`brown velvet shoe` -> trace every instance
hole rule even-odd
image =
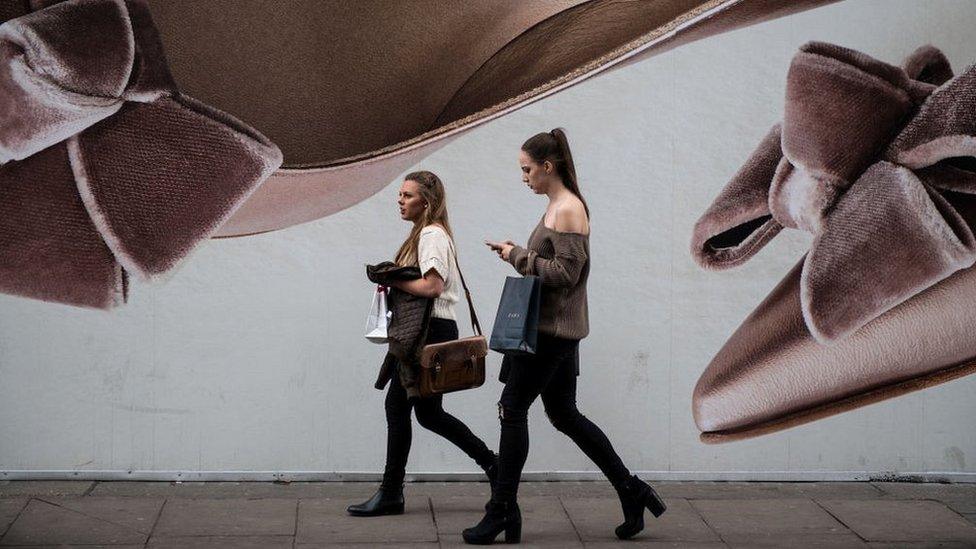
[[[697,224],[691,248],[697,261],[706,268],[725,268],[744,262],[784,227],[799,228],[815,234],[811,250],[745,321],[715,357],[697,383],[693,399],[694,416],[706,442],[724,441],[776,431],[969,374],[976,370],[976,340],[971,336],[976,316],[971,304],[976,297],[976,240],[972,229],[976,222],[976,67],[953,79],[946,57],[932,47],[919,48],[900,69],[849,49],[822,43],[809,43],[795,57],[788,77],[785,115]]]
[[[107,310],[126,301],[128,274],[158,281],[206,239],[266,232],[318,219],[356,204],[388,185],[397,175],[465,131],[604,71],[697,39],[824,4],[835,0],[657,0],[651,3],[568,0],[452,3],[433,0],[366,2],[339,0],[209,0],[201,3],[166,0],[2,0],[0,10],[0,189],[0,292]]]
[[[284,152],[284,165],[219,233],[226,236],[270,231],[323,217],[355,204],[386,186],[394,177],[459,134],[614,67],[623,66],[692,41],[837,1],[833,0],[659,0],[652,2],[620,2],[569,0],[446,3],[438,0],[414,0],[390,2],[219,0],[190,4],[168,0],[127,0],[126,5],[147,4],[176,81],[189,94],[230,113],[265,133]],[[11,18],[73,0],[12,0],[0,10],[0,23]],[[90,41],[90,51],[97,54],[100,42]]]
[[[327,216],[369,198],[406,169],[463,132],[601,72],[704,37],[834,1],[826,0],[661,0],[653,2],[614,2],[571,0],[446,3],[436,0],[386,2],[226,0],[181,3],[169,0],[7,0],[0,11],[0,188],[0,292],[106,310],[126,301],[128,274],[159,280],[206,238],[246,235],[275,230]]]

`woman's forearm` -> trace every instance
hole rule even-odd
[[[434,298],[438,297],[443,292],[443,282],[438,277],[428,276],[429,277],[405,281],[398,281],[394,283],[394,287],[411,294],[423,297]]]

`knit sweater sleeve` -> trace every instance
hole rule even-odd
[[[539,255],[536,251],[518,246],[513,247],[509,254],[509,261],[519,273],[525,276],[532,275],[539,276],[543,284],[560,287],[572,287],[579,281],[580,275],[587,259],[587,253],[585,245],[585,236],[574,233],[554,233],[552,240],[554,253],[552,258],[546,258]]]
[[[427,227],[422,230],[418,246],[418,261],[422,277],[430,270],[435,270],[446,283],[450,274],[450,263],[452,259],[450,238],[442,229],[435,227]]]

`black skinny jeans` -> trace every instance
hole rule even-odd
[[[529,441],[527,419],[528,410],[537,397],[541,395],[546,413],[554,427],[571,438],[576,444],[601,470],[614,486],[621,486],[631,475],[602,430],[579,412],[576,402],[578,351],[579,340],[567,340],[539,334],[536,355],[511,356],[507,380],[499,402],[499,414],[501,425],[499,456],[498,487],[493,499],[497,501],[515,501],[517,494],[519,481],[528,453]]]
[[[418,423],[425,428],[447,439],[476,461],[483,469],[494,463],[495,455],[465,424],[444,410],[442,404],[442,395],[416,399],[408,399],[407,394],[400,381],[398,373],[393,372],[385,402],[385,407],[388,431],[386,464],[382,484],[386,488],[399,490],[402,486],[412,438],[411,407],[415,411]],[[426,343],[436,343],[458,339],[458,329],[455,321],[446,319],[431,318]]]

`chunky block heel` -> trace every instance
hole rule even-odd
[[[616,536],[620,539],[628,539],[634,536],[644,529],[644,508],[648,510],[656,517],[662,516],[666,509],[666,505],[653,488],[636,476],[631,477],[616,487],[624,515],[624,522],[615,529]]]
[[[659,517],[666,511],[667,507],[663,500],[653,489],[649,487],[650,489],[649,499],[647,501],[646,508],[652,513],[655,518]]]
[[[521,522],[512,525],[506,528],[505,533],[505,543],[511,544],[515,544],[520,543],[521,537]]]
[[[503,532],[505,535],[504,539],[505,543],[519,543],[521,539],[521,517],[520,510],[516,502],[502,502],[490,501],[485,506],[486,514],[476,526],[463,530],[462,535],[465,542],[469,544],[486,545],[494,543],[497,536]]]

